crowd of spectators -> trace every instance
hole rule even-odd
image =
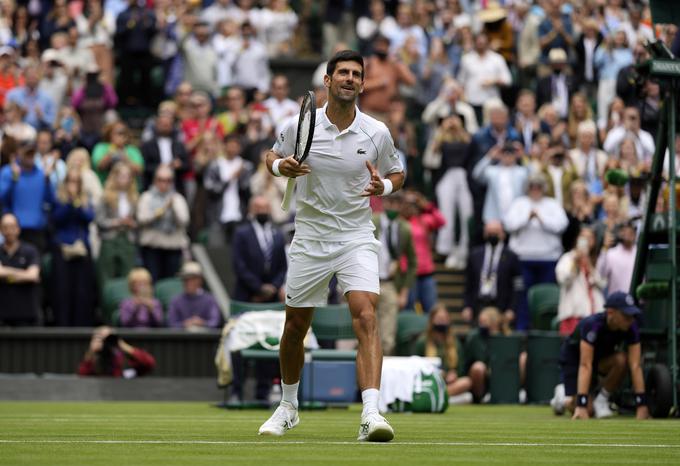
[[[649,5],[640,0],[466,0],[358,1],[146,0],[5,1],[0,8],[0,208],[2,212],[0,258],[0,322],[7,325],[33,324],[87,326],[102,323],[102,292],[107,281],[128,277],[132,297],[123,302],[113,326],[220,326],[215,300],[203,289],[200,268],[189,261],[189,242],[202,240],[213,246],[232,246],[237,299],[256,302],[282,301],[286,268],[285,245],[294,217],[279,209],[286,181],[269,175],[261,160],[283,125],[298,112],[288,77],[272,72],[271,60],[309,56],[324,62],[336,49],[355,48],[365,55],[365,78],[360,110],[386,123],[407,172],[406,193],[395,202],[373,198],[384,288],[381,326],[394,332],[394,313],[407,308],[433,309],[438,301],[434,262],[466,274],[462,318],[476,327],[482,310],[494,309],[494,332],[506,325],[525,331],[530,325],[526,291],[534,284],[549,282],[560,284],[559,329],[566,334],[583,317],[599,310],[607,293],[629,287],[634,259],[636,229],[647,202],[644,194],[655,146],[654,136],[663,89],[655,80],[640,81],[633,66],[649,58],[643,42],[656,37],[677,50],[680,40],[675,25],[652,26]],[[155,283],[180,274],[185,292],[165,310],[153,294]],[[451,322],[437,312],[427,334],[442,344],[451,370],[459,359],[443,326]],[[478,367],[472,363],[447,379],[453,394],[463,385],[481,393]],[[323,62],[308,85],[324,105]],[[152,116],[140,122],[125,116],[140,108]],[[619,184],[604,175],[614,168],[626,175]],[[383,338],[389,354],[395,341],[387,336]],[[422,351],[435,352],[430,340]]]

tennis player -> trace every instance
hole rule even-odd
[[[316,121],[309,158],[300,166],[292,156],[296,139],[297,117],[281,132],[273,148],[267,155],[267,167],[274,176],[297,177],[295,233],[290,249],[286,293],[286,323],[280,346],[280,363],[282,379],[282,401],[271,417],[259,428],[259,434],[280,436],[298,424],[298,387],[304,360],[303,340],[311,324],[314,307],[327,305],[328,283],[335,274],[349,304],[354,330],[358,340],[357,373],[363,404],[358,440],[375,441],[390,441],[394,436],[394,430],[378,410],[382,353],[376,318],[376,305],[379,293],[378,252],[381,244],[374,238],[369,196],[384,196],[401,189],[404,178],[403,170],[387,127],[382,123],[360,112],[356,105],[357,98],[363,90],[364,66],[361,55],[347,49],[338,53],[328,62],[324,83],[328,93],[328,104],[316,111]]]

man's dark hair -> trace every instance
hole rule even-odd
[[[225,144],[232,141],[238,142],[240,145],[242,142],[241,138],[238,134],[234,133],[230,133],[226,135],[225,135],[223,139],[223,141]]]
[[[335,54],[328,62],[326,70],[326,75],[332,76],[336,68],[338,62],[347,61],[353,61],[361,65],[362,69],[362,76],[364,69],[364,64],[363,57],[358,52],[351,50],[344,50]]]

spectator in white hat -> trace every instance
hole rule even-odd
[[[181,269],[179,275],[182,280],[184,292],[172,299],[168,311],[168,323],[170,327],[190,329],[195,328],[218,328],[221,322],[221,315],[217,303],[212,295],[203,288],[203,276],[202,269],[199,263],[190,261],[185,263]]]
[[[63,105],[65,96],[70,90],[69,77],[60,54],[55,49],[48,49],[43,52],[41,58],[43,73],[42,78],[38,87],[43,92],[50,97],[57,107]]]

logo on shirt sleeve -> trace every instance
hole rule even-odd
[[[594,344],[596,340],[597,336],[597,334],[593,329],[586,334],[586,341],[592,344]]]

